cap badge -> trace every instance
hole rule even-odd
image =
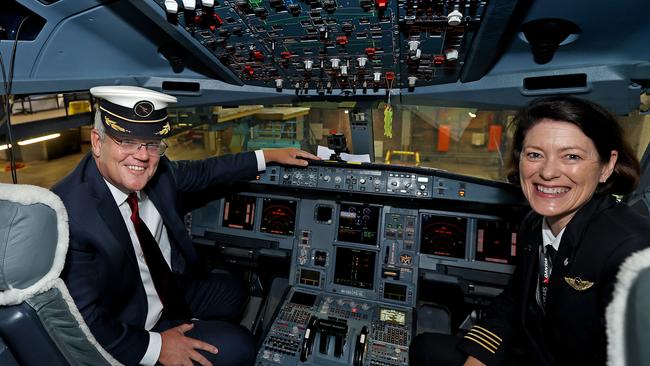
[[[169,122],[166,122],[162,129],[160,131],[156,132],[155,131],[155,135],[165,135],[169,133],[171,129]]]
[[[154,106],[151,102],[147,101],[139,101],[134,105],[133,110],[136,115],[142,118],[145,118],[150,116],[154,111]]]
[[[125,133],[129,133],[132,132],[118,125],[116,121],[111,120],[108,116],[104,116],[105,123],[110,127],[115,130],[121,132]]]
[[[584,291],[590,288],[594,285],[594,282],[583,280],[581,278],[577,277],[576,278],[564,277],[564,279],[569,286],[578,291]]]

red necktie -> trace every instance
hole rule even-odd
[[[132,211],[131,220],[133,223],[148,267],[156,290],[164,307],[164,310],[170,319],[188,319],[192,316],[188,306],[183,299],[182,292],[178,289],[172,272],[164,258],[158,244],[144,222],[139,216],[138,201],[137,194],[134,192],[128,195],[127,202]]]

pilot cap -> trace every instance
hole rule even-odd
[[[171,131],[166,108],[169,103],[176,103],[178,98],[163,93],[135,86],[100,86],[89,89],[94,97],[101,98],[99,105],[100,117],[106,130],[111,136],[125,138],[154,139],[161,139],[169,135]]]

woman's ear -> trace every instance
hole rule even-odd
[[[612,150],[610,153],[610,158],[608,162],[604,164],[602,168],[600,177],[599,182],[601,183],[605,183],[611,175],[613,172],[616,165],[618,154],[617,150]]]

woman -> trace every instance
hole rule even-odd
[[[412,344],[411,366],[444,364],[487,365],[511,364],[522,365],[604,365],[606,346],[604,310],[611,298],[616,273],[622,261],[632,253],[650,246],[650,220],[634,212],[611,195],[624,195],[633,191],[639,179],[639,165],[614,117],[599,105],[572,97],[550,97],[533,101],[516,116],[509,176],[517,180],[533,211],[523,220],[518,240],[522,247],[517,268],[506,290],[493,301],[485,317],[458,342],[455,349],[437,352],[430,349],[435,343],[438,349],[453,342],[431,334],[418,336]]]

